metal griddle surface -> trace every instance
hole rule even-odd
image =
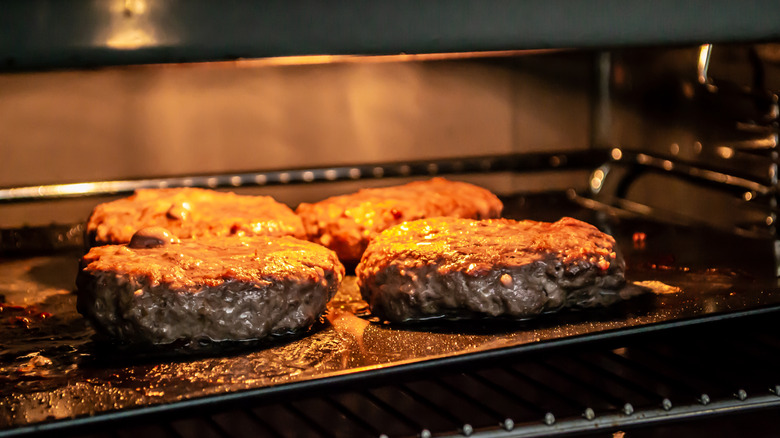
[[[653,281],[654,292],[604,310],[569,311],[525,321],[442,321],[404,327],[383,325],[356,314],[366,304],[360,302],[354,278],[349,276],[330,305],[326,318],[307,335],[263,345],[232,345],[228,349],[199,356],[138,356],[110,349],[92,340],[93,332],[76,311],[73,290],[78,254],[74,253],[19,259],[0,259],[0,294],[5,302],[21,307],[5,307],[0,314],[0,437],[47,425],[51,427],[231,399],[276,393],[310,384],[360,378],[405,369],[417,369],[577,342],[765,312],[780,309],[780,292],[775,275],[771,241],[742,238],[698,228],[673,227],[641,220],[609,217],[579,208],[561,196],[517,197],[506,199],[506,217],[555,220],[566,214],[595,223],[616,237],[628,263],[627,279],[634,282]],[[634,240],[635,233],[645,233],[644,243]]]

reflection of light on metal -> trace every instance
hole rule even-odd
[[[228,61],[194,62],[186,65],[206,65],[211,68],[231,68],[242,67],[247,68],[267,66],[308,65],[338,63],[365,63],[382,63],[463,59],[493,58],[530,55],[561,52],[567,49],[540,49],[534,50],[498,51],[412,54],[386,55],[316,55],[273,57],[256,59],[241,59]],[[161,42],[155,38],[155,45]],[[177,64],[164,64],[169,67]],[[170,38],[170,33],[165,36]]]
[[[51,187],[53,191],[60,195],[83,194],[92,192],[96,187],[96,183],[77,183],[73,184],[58,185]]]
[[[598,193],[601,189],[603,185],[604,178],[607,174],[603,168],[600,168],[595,170],[591,176],[590,181],[590,185],[591,189],[594,193]]]
[[[712,49],[711,44],[703,44],[700,49],[699,57],[697,67],[697,79],[700,84],[705,84],[708,80],[707,76],[708,70]]]
[[[62,197],[75,196],[92,193],[96,191],[102,191],[111,192],[126,189],[127,183],[119,182],[85,183],[79,183],[52,185],[23,187],[6,189],[0,189],[0,199],[4,200],[25,199],[37,199],[45,197]]]
[[[698,154],[702,152],[702,145],[700,142],[696,141],[694,144],[694,151],[697,155]]]
[[[154,28],[146,20],[144,16],[148,10],[148,6],[145,0],[119,0],[112,3],[110,8],[111,14],[111,21],[109,27],[109,34],[105,39],[105,44],[111,48],[121,50],[130,50],[155,45],[159,43],[154,34]]]
[[[711,313],[717,311],[719,307],[719,305],[718,301],[714,298],[708,297],[703,300],[703,305],[705,312]]]
[[[362,55],[314,55],[275,57],[259,59],[247,59],[229,62],[228,64],[249,67],[263,65],[298,65],[340,63],[371,63],[417,61],[484,58],[532,55],[564,51],[560,49],[539,49],[537,50],[520,50],[498,51],[472,52],[435,53],[415,54],[381,55],[366,56]]]
[[[123,12],[129,15],[134,14],[139,15],[145,13],[147,9],[146,0],[124,0],[123,5]]]
[[[652,159],[648,156],[644,154],[638,154],[637,157],[637,162],[639,162],[641,164],[646,164],[650,163]]]
[[[754,195],[752,192],[746,192],[743,194],[743,198],[745,201],[749,201],[753,199]]]
[[[611,151],[611,156],[613,160],[617,160],[616,161],[621,159],[623,154],[622,153],[621,149],[617,148],[613,148]]]
[[[723,158],[725,159],[729,159],[733,157],[734,155],[734,149],[733,149],[729,147],[718,147],[716,150],[718,154],[719,155]]]
[[[671,171],[673,168],[673,164],[672,162],[668,160],[664,160],[662,164],[663,169],[669,171]]]
[[[742,141],[732,143],[732,145],[741,149],[770,149],[777,146],[777,140],[775,135],[771,135],[765,138]]]
[[[768,226],[773,224],[775,220],[774,217],[774,216],[769,215],[766,219],[766,223]]]
[[[672,155],[676,155],[679,153],[680,149],[679,145],[676,143],[672,143],[670,147],[670,151]]]
[[[126,50],[135,49],[152,45],[156,43],[156,39],[151,35],[140,29],[132,29],[116,34],[106,41],[107,46],[115,49]]]
[[[691,99],[694,97],[695,91],[694,87],[692,83],[686,81],[682,83],[682,93],[687,99]]]

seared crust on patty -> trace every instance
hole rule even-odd
[[[129,197],[98,205],[93,211],[87,223],[87,239],[89,246],[127,243],[137,230],[147,227],[164,227],[180,238],[192,238],[204,236],[257,235],[279,236],[288,235],[302,238],[306,235],[301,221],[290,208],[268,196],[244,196],[231,193],[195,188],[175,188],[171,189],[141,189]]]
[[[446,216],[477,219],[496,218],[500,216],[503,206],[500,200],[488,190],[468,183],[450,181],[443,178],[434,178],[427,181],[420,181],[398,186],[372,189],[363,189],[353,194],[332,197],[313,204],[302,203],[295,212],[301,217],[309,239],[334,250],[344,263],[357,263],[371,239],[387,228],[405,221],[431,217]]]
[[[153,238],[133,239],[139,245],[112,245],[93,248],[83,257],[77,279],[78,293],[77,310],[91,321],[96,330],[117,341],[133,344],[169,344],[177,341],[228,340],[238,341],[259,339],[270,335],[291,333],[310,327],[324,310],[328,301],[335,293],[344,274],[344,269],[333,252],[319,245],[291,237],[254,236],[248,237],[203,238],[169,243],[160,238],[151,243],[158,246],[145,247]]]
[[[439,317],[463,318],[489,316],[528,317],[569,305],[590,306],[616,301],[618,290],[624,286],[624,262],[616,253],[614,239],[591,225],[571,218],[564,218],[554,223],[500,219],[479,221],[453,218],[431,218],[400,224],[383,232],[370,243],[356,271],[361,292],[374,314],[384,320],[399,322]]]

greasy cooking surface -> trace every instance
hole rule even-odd
[[[697,230],[668,227],[640,221],[600,221],[598,216],[578,209],[559,198],[514,198],[506,200],[508,217],[554,220],[566,214],[606,225],[617,240],[627,260],[628,281],[646,281],[656,292],[605,310],[568,312],[527,321],[486,321],[431,324],[403,327],[373,323],[352,313],[366,306],[356,298],[358,293],[354,277],[348,277],[330,305],[328,318],[308,336],[295,340],[283,339],[272,345],[235,349],[208,357],[128,359],[126,355],[108,349],[91,341],[92,331],[75,311],[75,296],[71,292],[77,268],[76,254],[0,261],[0,294],[18,307],[4,307],[0,317],[0,424],[4,428],[34,424],[51,419],[62,419],[137,407],[182,402],[207,396],[220,397],[247,389],[252,394],[285,384],[344,375],[370,375],[374,369],[452,356],[521,351],[527,348],[553,346],[578,336],[652,328],[654,324],[680,324],[693,318],[704,319],[780,306],[780,295],[774,275],[771,242],[752,240]]]
[[[267,196],[243,196],[228,192],[220,192],[196,188],[178,188],[174,189],[143,189],[128,197],[96,206],[89,219],[87,226],[89,244],[128,243],[136,231],[142,228],[155,226],[167,228],[176,236],[183,238],[203,236],[252,235],[290,235],[301,237],[305,235],[301,221],[290,208]]]

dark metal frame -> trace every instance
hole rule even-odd
[[[772,0],[733,1],[721,0],[679,2],[672,0],[603,0],[596,2],[566,1],[521,1],[435,0],[422,3],[410,0],[387,2],[372,0],[357,5],[346,1],[324,3],[314,0],[246,2],[210,0],[193,3],[185,1],[151,2],[132,0],[113,2],[38,0],[4,1],[0,24],[0,69],[15,71],[28,69],[226,60],[298,55],[379,54],[421,53],[563,48],[596,48],[639,45],[699,44],[704,42],[777,40],[780,35],[780,11]],[[129,32],[124,40],[122,32]]]

